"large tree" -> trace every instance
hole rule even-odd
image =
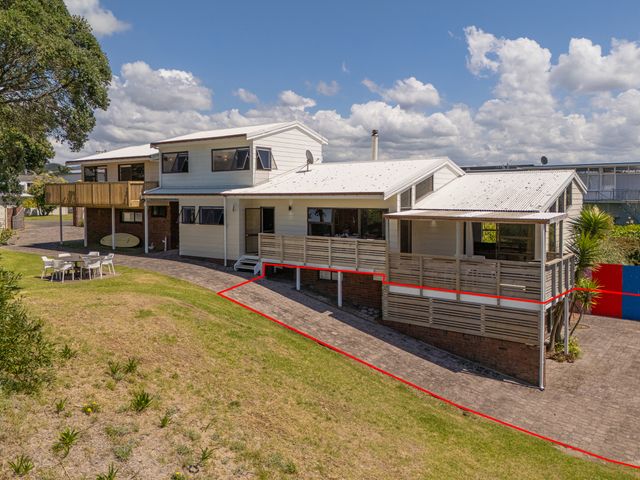
[[[62,0],[0,0],[0,193],[17,196],[20,192],[17,176],[25,170],[40,172],[55,153],[51,141],[67,144],[73,152],[81,149],[95,124],[94,110],[108,107],[108,89],[111,73],[108,61],[85,18],[70,15]]]

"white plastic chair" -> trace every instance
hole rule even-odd
[[[42,256],[41,258],[43,262],[43,267],[41,275],[41,279],[43,279],[46,274],[47,270],[53,270],[54,268],[54,260],[50,259],[46,256]]]
[[[75,280],[75,274],[74,263],[62,260],[53,260],[53,272],[50,280],[52,282],[57,273],[61,280],[64,284],[65,275],[69,272],[72,276],[72,280]]]
[[[59,255],[58,253],[58,258],[66,258],[71,257],[71,254],[69,253],[60,253]]]
[[[88,273],[88,276],[90,280],[95,277],[95,272],[99,273],[101,278],[102,276],[101,263],[100,258],[94,257],[86,256],[82,257],[83,263],[80,270],[80,276],[82,279],[82,274],[85,269]],[[94,273],[92,278],[92,272]]]
[[[113,252],[102,258],[101,266],[106,266],[110,274],[115,275],[115,269],[113,261],[115,255]]]

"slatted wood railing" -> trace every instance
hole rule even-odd
[[[261,233],[259,237],[259,254],[260,258],[281,263],[322,267],[340,268],[384,273],[386,269],[386,241],[335,237],[305,236],[296,236]]]
[[[131,181],[127,182],[83,182],[46,184],[45,189],[45,196],[47,204],[73,207],[114,207],[136,208],[140,207],[142,193],[147,190],[158,186],[157,182]]]

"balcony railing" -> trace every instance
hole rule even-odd
[[[127,182],[82,182],[46,184],[45,189],[46,204],[73,207],[113,207],[136,208],[140,207],[142,193],[147,190],[158,186],[157,182],[131,181]]]
[[[588,190],[584,196],[584,201],[593,203],[602,202],[640,202],[640,190],[624,189],[616,189],[614,190]]]
[[[335,237],[309,236],[292,236],[261,233],[259,239],[259,255],[263,260],[281,263],[329,268],[337,268],[385,273],[386,266],[386,241]]]

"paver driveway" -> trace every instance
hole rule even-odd
[[[640,465],[640,322],[618,320],[592,316],[586,317],[578,333],[585,357],[572,365],[548,361],[547,388],[544,392],[522,385],[383,326],[359,318],[295,290],[288,284],[265,279],[228,292],[230,297],[237,299],[382,368],[454,401],[539,433],[612,458]],[[214,291],[232,286],[247,278],[206,262],[181,259],[172,253],[146,257],[118,255],[117,264],[149,269],[186,280]],[[32,231],[22,236],[13,248],[25,251],[42,252],[57,248],[54,244],[46,244],[56,236],[46,236],[45,228],[40,232]]]

